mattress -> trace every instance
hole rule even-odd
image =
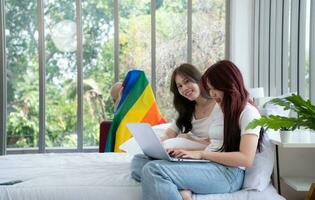
[[[129,167],[132,155],[124,153],[69,153],[67,154],[44,154],[12,155],[0,156],[0,187],[0,200],[102,200],[141,200],[141,185],[131,178]],[[277,200],[281,200],[285,199],[278,195],[274,188],[270,185],[267,189],[261,192],[243,190],[235,193],[214,195],[194,195],[194,200],[239,200],[237,199],[264,200],[270,199]],[[9,185],[10,181],[13,184],[15,180],[16,184]]]

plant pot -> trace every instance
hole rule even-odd
[[[280,138],[282,143],[287,143],[291,141],[292,141],[294,133],[293,131],[285,131],[281,130],[280,133]]]

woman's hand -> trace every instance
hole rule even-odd
[[[195,151],[179,149],[168,149],[167,151],[169,154],[170,155],[176,158],[185,158],[198,159],[202,159],[202,151]]]

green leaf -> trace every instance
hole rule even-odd
[[[246,129],[251,129],[255,128],[259,126],[270,128],[274,130],[285,129],[292,129],[296,127],[297,118],[289,118],[276,115],[265,115],[260,118],[261,119],[256,119],[249,123]]]
[[[276,130],[283,129],[289,130],[293,130],[298,127],[304,127],[315,131],[315,106],[311,104],[310,100],[304,100],[300,95],[293,94],[289,96],[284,98],[275,98],[269,102],[283,107],[286,110],[291,109],[297,113],[297,118],[272,115],[267,116],[263,116],[259,119],[256,119],[249,123],[246,129],[254,128],[258,126],[262,126]]]
[[[292,104],[288,101],[286,99],[280,98],[274,98],[276,99],[272,99],[270,102],[274,104],[279,105],[285,108],[284,109],[284,110],[288,110],[292,108]]]

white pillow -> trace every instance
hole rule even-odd
[[[199,149],[204,149],[208,146],[183,138],[172,138],[164,141],[163,144],[164,148],[182,148],[194,150]],[[121,144],[119,148],[124,151],[130,154],[138,154],[143,153],[143,152],[140,147],[137,143],[133,136],[132,137],[122,144]],[[162,125],[157,125],[152,127],[152,128],[157,136],[160,137],[160,136],[164,135],[165,131],[170,125],[171,124],[160,124]]]
[[[165,124],[161,124],[153,126],[152,127],[152,128],[156,134],[157,136],[161,136],[164,135],[164,134],[166,130],[166,129],[170,127],[171,123],[163,123]]]
[[[261,109],[262,113],[262,114],[267,115],[277,115],[285,117],[288,117],[290,114],[290,110],[284,110],[284,107],[270,103],[266,103],[264,107],[264,108]]]
[[[137,143],[133,137],[132,137],[119,146],[119,149],[128,153],[133,154],[138,154],[143,153],[140,147]],[[170,125],[170,123],[164,123],[166,124],[161,124],[153,126],[152,128],[154,132],[155,132],[158,137],[162,136],[166,130]]]
[[[176,148],[182,148],[186,149],[195,150],[205,149],[207,146],[207,145],[196,142],[185,138],[178,137],[176,138],[171,138],[164,141],[163,140],[163,145],[165,149]]]
[[[130,154],[133,154],[134,155],[143,153],[140,147],[135,140],[134,137],[132,137],[119,146],[119,149]]]
[[[284,107],[274,104],[270,102],[272,99],[279,98],[284,98],[288,96],[290,94],[288,94],[284,95],[275,97],[267,97],[259,98],[257,99],[257,103],[259,106],[260,113],[263,115],[277,115],[287,117],[290,115],[290,110],[284,110]]]
[[[177,137],[179,138],[174,138],[168,139],[164,141],[162,143],[165,149],[174,148],[182,148],[194,150],[204,149],[208,146],[197,142],[189,140],[185,138],[183,138]],[[140,147],[137,143],[133,136],[132,137],[122,144],[119,148],[124,151],[130,154],[134,154],[133,155],[142,153],[143,155],[143,152]]]
[[[273,170],[274,158],[274,145],[271,144],[267,133],[265,133],[264,138],[262,144],[262,150],[261,152],[257,152],[254,161],[253,165],[245,170],[245,174],[243,186],[243,189],[250,190],[254,190],[261,191],[265,189],[267,187],[271,180],[271,175]]]

